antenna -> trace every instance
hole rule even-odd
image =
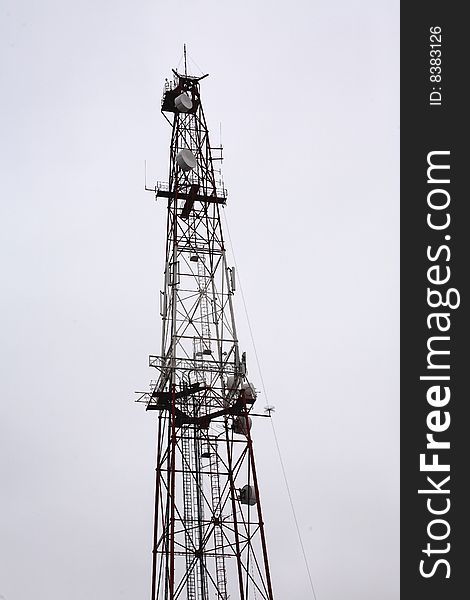
[[[154,193],[156,193],[156,186],[155,186],[152,188],[147,186],[147,162],[148,161],[144,160],[144,189],[147,191],[151,191]]]
[[[187,59],[186,44],[184,44],[184,60],[185,76],[187,76]]]

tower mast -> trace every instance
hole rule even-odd
[[[187,75],[185,47],[185,74],[173,70],[173,80],[166,81],[162,101],[162,112],[172,126],[168,183],[159,182],[152,191],[167,204],[166,256],[163,289],[160,293],[160,313],[163,321],[160,356],[150,356],[149,365],[157,369],[158,377],[140,398],[147,410],[156,412],[158,421],[151,600],[230,600],[273,599],[266,542],[251,430],[256,390],[248,380],[245,354],[240,354],[232,299],[235,291],[235,271],[227,265],[220,210],[226,205],[227,192],[215,176],[214,161],[221,160],[222,148],[211,147],[200,95],[200,81],[205,78]]]

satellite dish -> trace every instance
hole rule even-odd
[[[185,113],[192,109],[193,105],[191,98],[184,91],[183,93],[176,97],[175,100],[175,105],[176,109],[180,112]]]
[[[183,149],[176,155],[176,161],[179,167],[184,171],[188,171],[193,169],[196,167],[197,163],[196,159],[193,154],[189,149]]]
[[[252,418],[245,416],[238,416],[234,418],[232,426],[233,431],[237,434],[241,434],[246,436],[251,429],[252,423]]]
[[[240,492],[239,497],[240,503],[250,505],[252,506],[256,504],[257,500],[256,494],[254,486],[250,485],[246,485],[238,491]]]

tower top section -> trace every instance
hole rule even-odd
[[[168,182],[158,182],[154,188],[149,188],[146,184],[146,189],[155,193],[156,198],[163,197],[175,202],[178,218],[187,219],[192,211],[202,210],[205,214],[210,204],[226,204],[227,192],[224,186],[221,168],[214,168],[214,162],[223,160],[223,145],[211,146],[209,139],[209,134],[200,95],[200,83],[208,74],[198,76],[188,75],[186,63],[184,75],[173,68],[173,78],[165,80],[161,105],[161,112],[172,128],[172,134],[170,148],[170,169]],[[211,217],[218,219],[218,214]]]
[[[200,76],[193,76],[179,73],[173,68],[173,80],[166,79],[163,92],[162,103],[162,112],[182,112],[195,113],[200,105],[199,87],[199,82],[208,76],[208,74]],[[185,111],[181,111],[176,102],[177,98],[184,94],[191,99],[192,106]]]

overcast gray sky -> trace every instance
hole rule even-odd
[[[159,112],[162,84],[181,59],[183,42],[188,43],[191,70],[211,73],[202,85],[203,103],[215,143],[219,141],[219,122],[225,149],[224,178],[230,196],[226,211],[270,404],[276,407],[275,421],[318,600],[398,600],[398,290],[399,6],[397,0],[250,2],[81,0],[2,0],[0,12],[1,273],[0,534],[0,596],[10,600],[135,600],[149,597],[155,428],[154,417],[133,403],[134,391],[148,388],[147,354],[159,352],[158,292],[162,283],[165,209],[143,190],[143,161],[147,159],[149,179],[167,179],[169,128]],[[308,600],[311,596],[268,421],[253,425],[275,597]],[[240,297],[235,302],[241,347],[247,351],[251,379],[261,388]]]

